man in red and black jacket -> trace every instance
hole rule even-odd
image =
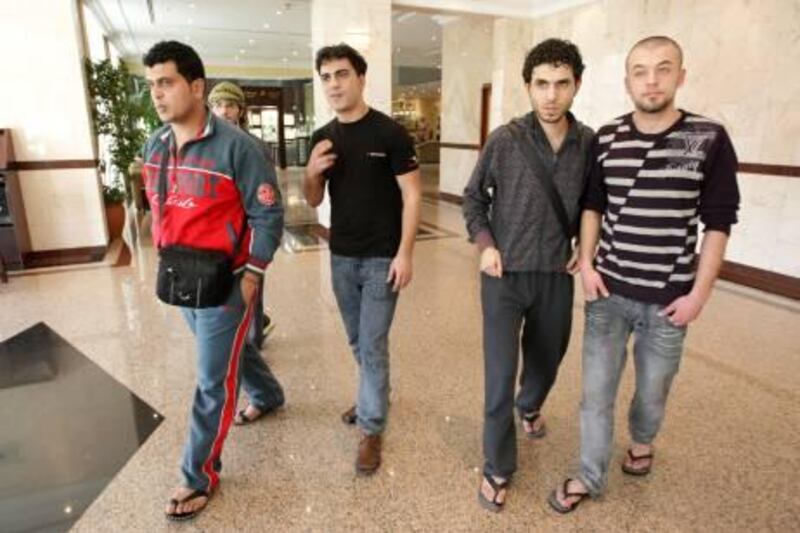
[[[174,245],[225,252],[231,256],[238,285],[221,306],[199,309],[181,308],[197,340],[197,384],[191,416],[191,426],[182,461],[183,484],[174,490],[166,510],[168,518],[179,520],[192,518],[205,507],[219,480],[222,447],[235,414],[239,372],[252,403],[263,412],[283,404],[283,392],[258,352],[245,341],[254,307],[266,269],[279,245],[283,226],[283,214],[274,169],[268,164],[258,143],[243,131],[214,116],[205,105],[205,74],[202,62],[192,47],[173,41],[157,43],[143,58],[153,103],[165,126],[154,133],[144,146],[144,175],[147,194],[153,209],[152,235],[157,248]],[[158,179],[166,158],[167,194],[159,199]]]

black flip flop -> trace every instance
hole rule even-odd
[[[525,429],[523,424],[523,429],[528,439],[540,439],[544,437],[547,433],[546,428],[544,424],[537,430],[533,430],[529,431]],[[541,414],[538,412],[531,413],[523,414],[522,415],[523,420],[529,424],[533,428],[535,421],[541,418]]]
[[[580,498],[570,505],[566,506],[563,505],[559,502],[558,497],[557,490],[552,491],[548,499],[549,505],[556,511],[561,514],[566,514],[574,511],[585,498],[589,496],[589,492],[568,492],[568,485],[572,478],[567,478],[563,484],[562,492],[565,498],[574,497],[578,497]]]
[[[165,513],[167,518],[172,521],[186,521],[194,518],[206,507],[209,499],[209,493],[206,491],[196,489],[185,497],[179,500],[174,498],[170,499],[170,503],[175,509],[180,504],[186,503],[197,498],[202,497],[206,498],[206,504],[199,508],[192,511],[181,513]]]
[[[638,456],[634,455],[632,449],[628,449],[627,454],[631,461],[634,462],[647,459],[649,462],[646,467],[638,468],[634,468],[627,465],[625,461],[622,462],[621,468],[624,473],[633,476],[647,476],[651,471],[654,457],[653,453],[646,454]]]
[[[497,483],[492,475],[484,475],[483,477],[489,484],[494,491],[494,497],[490,500],[483,494],[482,485],[479,489],[478,494],[478,499],[481,506],[490,511],[496,513],[502,510],[505,503],[505,499],[503,502],[498,502],[497,499],[500,495],[500,491],[508,488],[509,480]]]
[[[357,420],[356,406],[354,405],[349,409],[342,414],[341,417],[342,422],[347,425],[352,425],[356,424]]]

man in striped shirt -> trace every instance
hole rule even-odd
[[[630,335],[635,337],[636,391],[629,410],[630,445],[621,466],[624,473],[639,476],[649,474],[653,464],[653,442],[663,420],[669,388],[679,366],[687,324],[697,318],[709,296],[720,268],[731,225],[737,221],[739,194],[736,179],[737,159],[730,140],[721,124],[675,107],[674,96],[685,80],[681,47],[668,37],[654,36],[635,43],[626,60],[626,89],[636,109],[599,129],[593,149],[593,167],[583,200],[579,264],[586,303],[583,360],[583,394],[581,408],[581,463],[578,475],[561,483],[547,500],[557,512],[569,513],[587,496],[597,497],[605,488],[613,441],[614,406]],[[695,255],[699,222],[705,227],[699,259]]]

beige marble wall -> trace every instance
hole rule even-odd
[[[623,84],[625,54],[635,41],[650,34],[668,34],[684,47],[687,81],[677,98],[681,107],[719,120],[728,128],[741,162],[800,166],[800,51],[800,2],[793,0],[752,1],[746,0],[604,0],[530,21],[502,19],[495,23],[493,90],[500,100],[492,99],[492,123],[496,125],[530,109],[513,86],[525,49],[549,36],[570,39],[580,47],[587,67],[581,91],[573,108],[579,119],[594,127],[631,109]],[[734,230],[727,259],[800,277],[798,210],[800,206],[800,185],[797,179],[741,174],[743,198],[740,223]]]
[[[493,44],[492,95],[491,104],[490,129],[494,129],[515,117],[530,111],[530,105],[522,77],[522,69],[528,50],[534,46],[533,25],[529,20],[501,18],[494,21]]]
[[[314,53],[323,46],[345,42],[363,54],[368,64],[365,98],[369,105],[387,114],[391,113],[391,46],[392,42],[391,7],[391,0],[371,0],[367,2],[360,0],[313,0],[311,10],[311,40]],[[314,75],[315,122],[319,127],[334,117],[322,92],[318,77]]]
[[[0,69],[3,79],[0,88],[0,128],[12,128],[16,158],[23,161],[84,160],[95,158],[82,66],[82,55],[78,22],[77,1],[31,0],[24,3],[6,1],[0,2],[0,19],[3,23],[0,36]],[[20,177],[33,250],[44,250],[100,246],[106,244],[106,228],[97,172],[93,169],[57,171],[22,171]]]
[[[102,246],[106,244],[107,238],[104,209],[101,199],[98,199],[98,188],[96,172],[92,170],[48,170],[23,172],[20,180],[33,250],[50,250]]]
[[[441,139],[442,143],[452,143],[478,145],[480,141],[480,115],[482,85],[492,81],[492,41],[493,19],[489,17],[465,17],[444,26],[442,34],[442,86]],[[477,151],[449,148],[441,148],[440,191],[447,193],[461,195],[477,158]]]
[[[311,0],[311,43],[314,54],[323,46],[345,42],[355,48],[365,57],[368,65],[365,98],[370,106],[387,114],[391,114],[391,47],[392,43],[391,0],[386,0]],[[314,96],[315,128],[320,127],[333,118],[333,114],[326,101],[315,67],[312,62],[314,73]],[[330,208],[328,195],[317,209],[320,224],[330,227]]]

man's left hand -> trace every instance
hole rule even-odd
[[[668,320],[675,326],[682,327],[687,325],[698,317],[704,305],[704,300],[694,293],[690,293],[678,298],[665,308],[659,312],[659,316],[667,316]]]
[[[259,286],[261,282],[261,278],[258,276],[249,272],[245,272],[242,277],[240,287],[241,293],[246,307],[249,306],[254,299],[258,295]]]
[[[410,255],[398,254],[391,263],[387,279],[387,283],[393,283],[393,292],[397,292],[406,287],[412,278],[412,258]]]

